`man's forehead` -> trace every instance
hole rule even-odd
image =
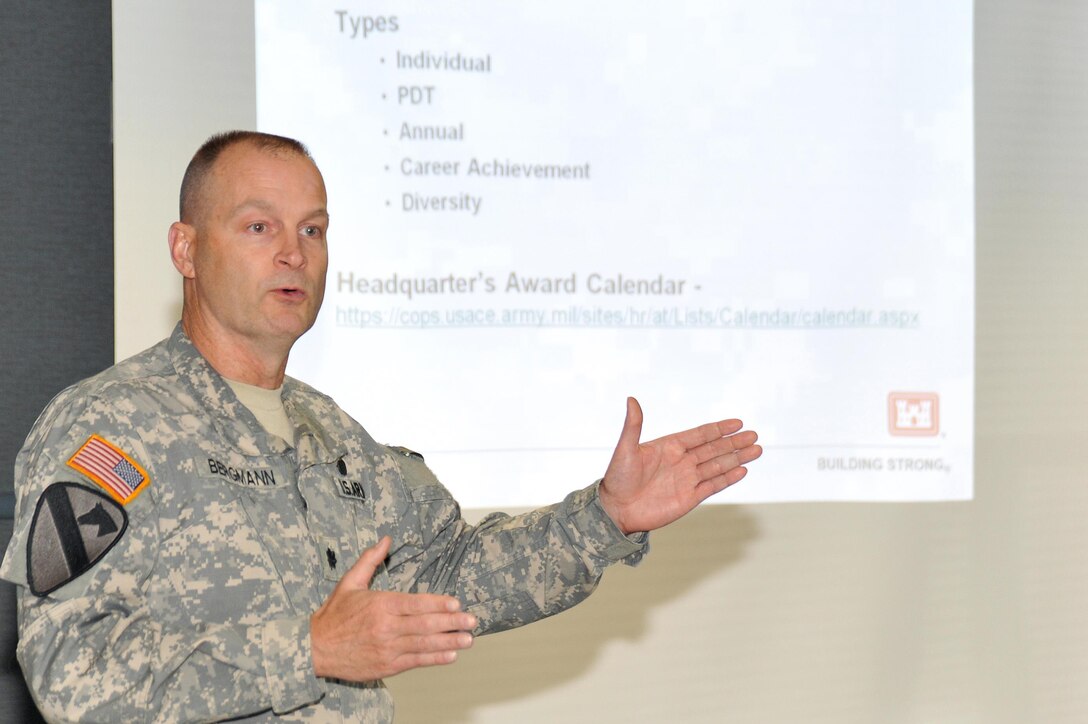
[[[226,148],[214,162],[211,171],[213,177],[225,178],[229,180],[235,177],[256,174],[278,169],[285,173],[290,166],[290,175],[312,175],[323,182],[320,172],[313,161],[306,156],[289,149],[263,148],[252,142],[243,141]]]
[[[272,197],[282,190],[292,189],[300,194],[299,201],[304,202],[308,196],[321,202],[313,205],[315,211],[323,211],[326,196],[323,178],[313,161],[306,156],[289,151],[259,148],[251,144],[240,143],[225,150],[216,161],[209,175],[211,202],[221,208],[225,206],[233,212],[244,207],[269,209],[274,205]]]
[[[257,197],[250,197],[243,200],[227,212],[228,218],[251,211],[258,211],[271,213],[277,211],[277,206],[271,202],[263,198]],[[323,205],[311,208],[303,214],[306,218],[315,219],[323,219],[327,220],[329,216],[326,209]]]

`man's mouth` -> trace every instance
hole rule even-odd
[[[275,290],[277,295],[284,298],[295,300],[304,298],[306,294],[304,290],[298,287],[280,287]]]

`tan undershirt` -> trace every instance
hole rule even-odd
[[[253,414],[266,431],[281,438],[293,447],[296,442],[294,429],[289,421],[284,408],[282,397],[282,387],[274,389],[267,389],[232,380],[225,379],[238,398]]]

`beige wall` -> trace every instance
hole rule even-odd
[[[178,189],[186,166],[196,148],[212,133],[233,128],[255,128],[256,102],[252,3],[247,1],[167,0],[163,2],[113,1],[115,256],[115,352],[118,360],[139,352],[168,335],[181,314],[181,280],[168,258],[167,228],[178,216]]]
[[[704,509],[653,537],[653,553],[640,568],[611,570],[597,595],[575,610],[521,630],[480,639],[456,666],[410,673],[390,680],[402,722],[836,722],[962,723],[1088,721],[1088,480],[1088,385],[1080,373],[1087,356],[1088,249],[1088,5],[1077,0],[976,2],[977,268],[978,272],[976,501],[955,504],[720,506]],[[208,133],[227,126],[253,126],[252,104],[236,104],[238,93],[252,93],[252,39],[229,31],[231,21],[246,20],[246,3],[118,1],[114,2],[118,277],[118,356],[139,350],[166,334],[178,314],[177,284],[165,256],[165,229],[176,213],[175,190],[190,152]],[[199,27],[208,43],[204,48],[171,43],[166,31]],[[152,83],[125,74],[125,60],[152,70]],[[758,468],[743,485],[759,485]],[[150,181],[134,180],[151,169]]]

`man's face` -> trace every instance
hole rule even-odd
[[[187,327],[228,344],[233,340],[260,345],[292,343],[313,325],[323,298],[328,259],[326,241],[328,222],[325,187],[319,171],[310,160],[298,154],[261,150],[246,142],[227,148],[216,161],[201,193],[200,214],[192,220],[191,275],[183,269],[192,303],[187,302]]]

